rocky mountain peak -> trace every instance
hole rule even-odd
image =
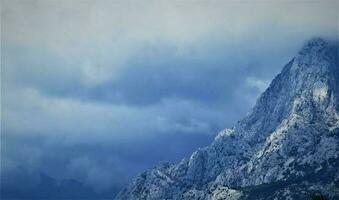
[[[319,111],[325,111],[330,107],[336,107],[338,100],[338,78],[337,51],[338,49],[325,40],[320,38],[315,38],[307,42],[298,54],[288,63],[272,82],[267,90],[262,94],[253,108],[251,113],[238,124],[236,128],[240,134],[246,134],[252,142],[252,138],[263,139],[271,132],[277,128],[277,126],[294,114],[298,114],[306,118],[310,118],[316,108]]]
[[[321,50],[328,47],[329,46],[329,42],[324,39],[319,37],[315,37],[307,41],[304,46],[303,46],[299,52],[299,54],[306,54],[311,52],[315,53],[316,52],[322,51]]]
[[[138,199],[154,200],[159,199],[190,199],[211,200],[232,199],[236,200],[265,199],[306,199],[310,193],[320,191],[334,197],[339,197],[339,146],[339,137],[338,92],[339,83],[338,68],[338,47],[320,38],[314,38],[308,42],[290,62],[286,64],[281,73],[277,75],[268,88],[260,97],[250,113],[232,129],[226,129],[220,132],[211,145],[200,149],[193,153],[189,159],[184,159],[176,165],[161,165],[141,175],[116,197],[121,200]]]
[[[301,50],[298,53],[294,59],[295,64],[292,68],[292,70],[298,70],[296,69],[302,70],[306,73],[311,73],[326,72],[335,68],[333,68],[336,63],[338,51],[337,45],[333,43],[325,40],[321,38],[313,38],[305,44]]]
[[[320,80],[318,79],[334,79],[334,76],[337,76],[338,72],[338,58],[339,54],[338,49],[338,44],[335,42],[328,41],[321,38],[313,38],[305,44],[301,50],[298,53],[293,60],[293,64],[289,70],[295,77],[292,78],[308,78],[305,80],[299,80],[306,83],[310,83],[310,81],[314,81],[315,82]],[[303,76],[297,76],[301,74]],[[312,79],[308,81],[307,79]]]

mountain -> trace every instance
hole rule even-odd
[[[233,129],[225,129],[218,134],[211,145],[194,152],[189,159],[184,159],[176,164],[162,163],[150,170],[140,174],[123,190],[117,195],[116,200],[131,200],[139,199],[152,200],[167,199],[208,200],[229,199],[233,200],[262,199],[309,199],[312,195],[320,193],[330,198],[339,198],[339,151],[338,147],[339,141],[339,88],[338,45],[319,38],[314,38],[308,42],[274,79],[268,88],[260,97],[250,113],[243,119],[237,123]]]

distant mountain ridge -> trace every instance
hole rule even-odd
[[[17,199],[24,199],[28,200],[35,199],[33,200],[42,199],[54,199],[58,200],[63,199],[109,199],[109,197],[116,194],[119,191],[113,187],[103,191],[99,192],[79,181],[74,179],[57,179],[50,176],[45,173],[40,173],[38,178],[38,184],[27,183],[22,187],[15,188],[1,185],[3,186],[0,189],[2,199],[14,200]],[[23,174],[22,176],[23,180],[28,179],[28,177]]]
[[[339,86],[338,45],[326,41],[320,38],[314,38],[308,42],[290,62],[284,67],[282,71],[272,82],[268,88],[260,97],[250,113],[232,129],[226,129],[220,132],[211,145],[195,151],[189,159],[184,159],[177,164],[162,163],[138,176],[123,190],[119,193],[116,199],[121,200],[143,199],[147,200],[172,199],[204,199],[213,200],[230,199],[234,200],[257,199],[308,199],[313,193],[322,193],[331,198],[339,198],[339,145]]]

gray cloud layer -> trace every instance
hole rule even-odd
[[[132,176],[162,160],[176,161],[187,155],[196,148],[208,144],[219,129],[232,126],[247,112],[270,81],[292,57],[306,40],[314,36],[321,36],[332,39],[338,38],[338,1],[289,2],[271,3],[263,1],[251,2],[207,1],[146,1],[142,3],[134,1],[12,1],[6,0],[2,2],[1,35],[2,72],[1,76],[2,96],[1,124],[2,174],[5,184],[18,186],[20,173],[25,173],[30,181],[36,183],[36,174],[43,172],[57,178],[74,178],[99,190],[115,185],[121,186]]]

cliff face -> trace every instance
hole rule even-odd
[[[232,129],[226,129],[220,132],[210,146],[198,150],[188,159],[184,159],[178,164],[163,163],[150,170],[139,175],[115,198],[119,200],[128,199],[247,199],[303,199],[316,192],[320,192],[331,197],[339,197],[339,151],[338,147],[339,141],[339,90],[338,46],[317,38],[309,41],[291,61],[284,67],[282,71],[272,82],[267,90],[263,93],[250,113]]]

